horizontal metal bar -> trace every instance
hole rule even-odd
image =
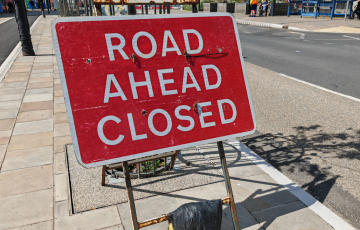
[[[156,224],[169,220],[169,216],[165,214],[164,215],[144,221],[138,223],[138,227],[141,228]],[[230,203],[231,201],[231,200],[230,196],[227,197],[222,199],[222,204]]]
[[[177,153],[175,152],[170,152],[166,153],[149,157],[139,159],[128,161],[128,165],[132,165],[149,161],[160,159],[165,157],[169,157]],[[117,168],[122,167],[122,163],[115,163],[117,164],[112,164],[108,166],[105,167],[108,169],[113,169]]]
[[[147,227],[148,226],[159,223],[169,220],[169,216],[165,214],[163,215],[162,216],[151,219],[141,222],[138,223],[139,228]]]

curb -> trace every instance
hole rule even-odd
[[[0,24],[4,23],[12,19],[13,19],[13,17],[9,17],[9,18],[5,20],[2,22],[0,22]]]
[[[0,83],[1,83],[8,71],[17,57],[21,50],[21,42],[19,42],[15,47],[13,50],[2,64],[0,67]],[[31,27],[30,30],[30,34],[32,33],[39,20],[41,15],[35,20],[35,21]]]
[[[258,22],[243,20],[236,20],[237,23],[240,24],[256,26],[263,27],[274,28],[281,29],[285,29],[302,32],[312,32],[309,30],[303,29],[291,26],[289,26],[278,24],[268,23]]]
[[[291,180],[267,162],[254,152],[247,147],[237,139],[229,139],[228,142],[231,146],[244,155],[261,169],[269,175],[282,186],[296,197],[306,206],[336,230],[341,230],[345,229],[350,230],[357,230],[331,210],[321,203]]]

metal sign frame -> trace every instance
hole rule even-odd
[[[99,17],[78,17],[74,18],[70,17],[66,18],[58,18],[52,22],[52,35],[54,42],[55,50],[61,82],[63,90],[68,117],[70,125],[70,129],[76,157],[81,165],[87,168],[111,164],[127,161],[138,158],[159,154],[166,152],[175,151],[181,149],[225,140],[238,137],[249,135],[255,132],[256,128],[256,123],[247,77],[244,64],[242,70],[244,78],[245,87],[247,91],[248,100],[254,126],[253,130],[245,132],[198,141],[154,150],[117,158],[86,164],[82,162],[80,152],[72,111],[64,70],[62,60],[56,29],[55,28],[57,23],[64,22],[94,21],[130,20],[138,20],[160,18],[158,19],[175,18],[193,18],[196,20],[197,17],[210,17],[229,16],[232,18],[240,59],[242,64],[244,63],[240,41],[235,19],[233,15],[229,13],[205,14],[201,14],[163,15],[120,16],[120,17],[109,16]]]
[[[91,167],[108,164],[119,162],[122,162],[122,166],[124,170],[126,187],[128,194],[128,198],[132,219],[133,230],[135,230],[165,221],[169,219],[168,215],[164,215],[142,222],[138,222],[132,189],[130,176],[128,168],[129,163],[128,160],[157,154],[159,153],[171,151],[192,146],[201,145],[213,142],[217,142],[218,149],[228,197],[221,200],[223,204],[229,203],[235,230],[240,230],[240,227],[233,194],[226,159],[222,141],[228,139],[248,135],[254,133],[256,126],[256,122],[250,93],[245,68],[244,64],[242,66],[243,75],[252,117],[254,124],[254,129],[250,131],[216,138],[180,145],[158,150],[158,152],[150,151],[150,152],[131,155],[135,157],[123,157],[112,160],[94,163],[87,166]],[[81,162],[80,154],[71,107],[69,96],[66,83],[61,55],[55,27],[57,22],[78,21],[93,21],[114,20],[118,20],[118,18],[112,17],[94,17],[90,18],[61,18],[52,23],[52,31],[61,81],[63,88],[66,107],[71,129],[72,137],[76,156],[78,160],[83,166],[87,167],[84,163]],[[221,14],[181,15],[169,15],[145,16],[135,16],[121,17],[125,20],[127,19],[166,18],[199,17],[226,16],[232,16],[234,27],[241,63],[244,63],[240,42],[239,35],[234,17],[230,14],[226,13],[219,13]],[[102,185],[104,182],[102,177],[102,179]],[[107,168],[104,166],[103,170]]]
[[[128,161],[123,161],[122,165],[125,177],[125,181],[127,192],[132,221],[132,225],[134,230],[138,230],[141,228],[160,223],[169,220],[169,215],[164,215],[140,222],[138,222],[136,211],[135,202],[133,195],[131,182],[129,170],[129,166]],[[231,183],[226,160],[225,152],[223,146],[223,141],[218,141],[217,144],[219,152],[220,160],[222,168],[225,181],[225,185],[227,192],[228,196],[222,199],[223,204],[229,203],[232,217],[233,221],[233,225],[235,230],[240,230],[240,227],[237,213],[235,200],[233,195]]]

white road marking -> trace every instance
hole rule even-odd
[[[324,42],[324,44],[328,44],[328,45],[333,43],[328,43]]]
[[[10,18],[3,20],[5,21],[0,22],[0,24],[4,23],[9,20],[13,19],[15,17],[10,17]]]
[[[356,40],[360,40],[360,38],[348,36],[347,35],[343,35],[343,37],[351,38],[352,39]]]
[[[360,49],[360,47],[359,46],[355,46],[345,45],[344,46],[353,48],[357,48]]]
[[[345,97],[345,98],[353,100],[357,102],[360,102],[360,99],[350,96],[340,93],[324,88],[311,83],[305,82],[307,81],[300,80],[296,78],[280,73],[276,73],[280,76],[294,80],[301,83],[306,84],[308,85],[316,88],[327,92],[332,93],[339,96]]]
[[[311,39],[313,40],[317,40],[321,41],[332,40],[336,41],[339,40],[340,41],[345,40],[349,41],[347,40],[353,40],[351,39],[344,39],[338,38],[340,39]]]
[[[330,225],[337,230],[341,230],[345,229],[350,230],[354,230],[356,229],[336,214],[331,210],[321,203],[291,180],[272,166],[258,155],[238,140],[236,139],[229,139],[228,142],[234,148],[246,156],[250,160],[265,172],[286,189],[296,197],[307,206],[311,210]]]
[[[300,39],[304,39],[305,38],[305,34],[303,33],[300,34]]]

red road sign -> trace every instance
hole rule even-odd
[[[227,139],[252,133],[255,129],[255,121],[241,53],[241,48],[236,23],[231,14],[220,14],[128,16],[114,17],[62,18],[55,20],[52,26],[54,42],[75,151],[78,160],[85,168],[119,162],[183,148]]]

